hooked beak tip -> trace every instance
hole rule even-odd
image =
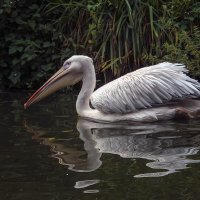
[[[27,103],[24,104],[24,109],[27,109],[28,107]]]

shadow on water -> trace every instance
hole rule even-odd
[[[200,182],[199,165],[190,165],[200,162],[199,150],[200,144],[200,127],[199,120],[184,121],[175,122],[171,121],[155,123],[130,125],[110,124],[101,124],[85,120],[77,117],[75,110],[75,97],[71,96],[67,97],[64,95],[55,96],[34,106],[28,111],[23,110],[22,104],[25,95],[4,93],[6,94],[1,94],[0,103],[0,109],[3,117],[0,123],[0,129],[4,132],[0,135],[1,141],[0,170],[0,186],[6,199],[80,199],[125,199],[132,199],[133,195],[137,199],[182,199],[186,195],[190,199],[194,199],[199,190]],[[32,189],[37,191],[37,195],[29,190],[29,184]],[[154,192],[162,189],[163,193]],[[14,187],[18,189],[8,189]],[[83,196],[89,194],[93,196]]]

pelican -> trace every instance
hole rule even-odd
[[[66,86],[73,85],[82,80],[82,87],[76,101],[76,109],[79,116],[85,118],[98,122],[112,123],[113,122],[151,122],[161,120],[171,119],[182,116],[190,118],[200,117],[200,102],[198,99],[200,95],[200,84],[197,80],[193,79],[186,75],[187,70],[184,64],[165,62],[147,67],[142,68],[127,74],[101,87],[94,92],[96,81],[95,69],[94,66],[93,61],[90,57],[82,55],[74,55],[65,61],[62,67],[33,94],[24,105],[25,109],[34,103],[39,101],[45,97]]]

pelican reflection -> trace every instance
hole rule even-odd
[[[187,168],[190,163],[199,163],[200,161],[193,159],[189,156],[195,155],[199,152],[200,134],[196,133],[190,134],[192,133],[183,134],[185,132],[177,131],[176,124],[165,123],[128,125],[124,124],[121,125],[117,124],[105,124],[97,123],[82,119],[79,119],[77,123],[77,129],[79,133],[79,137],[82,142],[83,149],[76,145],[72,146],[69,145],[71,142],[70,138],[64,139],[59,138],[57,134],[55,139],[46,137],[46,132],[39,127],[33,127],[26,125],[27,130],[33,134],[33,138],[39,140],[42,144],[50,146],[53,154],[51,156],[57,159],[61,165],[67,165],[70,170],[78,172],[89,172],[97,170],[102,164],[101,158],[103,154],[115,154],[127,159],[133,159],[137,161],[138,158],[146,159],[146,166],[152,169],[153,173],[145,173],[135,174],[133,173],[134,177],[158,177],[167,175]]]

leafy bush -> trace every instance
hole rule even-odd
[[[104,81],[110,80],[114,77],[136,69],[142,66],[152,64],[163,61],[181,62],[186,64],[194,76],[200,76],[200,33],[199,29],[200,13],[200,3],[196,0],[173,0],[165,2],[161,0],[97,0],[82,0],[78,1],[70,0],[66,1],[62,0],[45,0],[41,1],[37,0],[4,0],[0,5],[0,58],[1,56],[0,64],[1,70],[0,79],[1,87],[8,88],[32,88],[38,86],[40,82],[47,78],[64,59],[74,54],[83,54],[88,55],[94,58],[96,65],[97,71],[103,72]]]
[[[53,9],[60,13],[60,17],[55,22],[60,31],[65,36],[65,42],[68,43],[70,39],[76,45],[73,51],[78,52],[83,52],[88,54],[95,58],[98,68],[103,72],[107,71],[110,78],[111,74],[117,76],[142,66],[151,64],[165,60],[165,61],[182,62],[188,65],[194,75],[199,75],[200,71],[199,58],[199,44],[200,36],[198,31],[200,18],[200,4],[195,0],[180,0],[164,2],[160,0],[149,1],[139,0],[132,1],[128,0],[110,0],[88,1],[84,0],[76,2],[72,0],[66,3],[63,1],[52,1],[47,7],[50,13]],[[107,74],[105,72],[105,80]]]
[[[58,30],[66,36],[66,43],[69,43],[69,38],[77,45],[74,51],[79,52],[85,52],[95,58],[99,68],[103,71],[110,69],[113,73],[114,76],[118,76],[122,73],[133,70],[144,64],[142,55],[152,51],[152,43],[160,47],[160,39],[165,37],[163,27],[158,24],[159,15],[162,13],[162,1],[147,1],[137,0],[133,1],[123,0],[110,0],[88,1],[84,0],[76,2],[72,0],[67,3],[63,3],[55,1],[47,6],[50,14],[53,9],[60,13],[60,17],[55,22],[60,29]]]
[[[164,28],[171,36],[171,40],[162,41],[164,42],[160,48],[160,54],[151,54],[145,55],[145,61],[148,63],[156,63],[164,61],[167,61],[184,63],[190,71],[193,76],[200,78],[200,31],[199,27],[200,15],[200,3],[193,1],[186,0],[184,1],[178,1],[170,2],[167,6],[168,13],[168,17],[164,18],[160,18],[159,24],[161,24]],[[158,48],[154,44],[154,49]]]
[[[57,15],[53,13],[48,19],[43,14],[45,2],[42,3],[38,0],[33,0],[30,2],[25,0],[17,1],[13,1],[7,0],[2,3],[0,11],[0,24],[2,25],[0,29],[0,58],[1,56],[0,65],[1,69],[0,80],[1,86],[5,88],[15,87],[16,88],[31,88],[36,86],[43,79],[44,79],[52,73],[56,66],[60,64],[60,60],[65,56],[69,56],[69,50],[65,49],[63,52],[59,49],[62,45],[61,40],[62,36],[51,23],[51,19]]]

